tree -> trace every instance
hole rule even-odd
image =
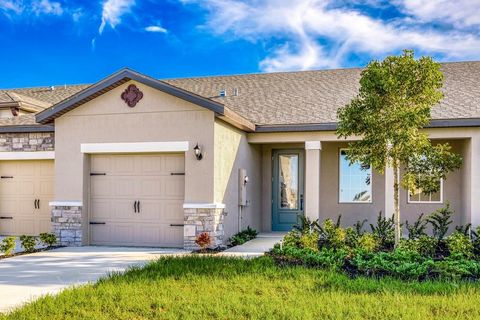
[[[443,79],[439,64],[429,57],[422,57],[416,61],[413,51],[406,50],[399,56],[390,56],[381,61],[371,61],[361,74],[359,94],[348,104],[338,110],[339,125],[337,131],[339,138],[358,136],[361,140],[350,142],[346,154],[350,163],[359,162],[364,166],[370,166],[379,172],[384,173],[386,167],[391,167],[393,171],[395,238],[395,245],[399,243],[401,236],[399,197],[399,188],[400,184],[407,190],[419,189],[426,193],[439,192],[439,179],[445,179],[448,173],[459,168],[462,161],[460,156],[452,152],[449,143],[432,145],[426,133],[422,129],[431,121],[431,108],[443,98],[441,90]],[[402,167],[403,177],[399,176]]]

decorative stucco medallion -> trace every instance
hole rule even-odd
[[[130,84],[121,95],[121,97],[129,107],[133,108],[143,97],[143,93],[133,84]]]

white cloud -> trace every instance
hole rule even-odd
[[[204,27],[216,34],[231,39],[244,39],[254,42],[265,42],[270,52],[260,64],[260,68],[265,71],[298,70],[341,66],[349,54],[367,54],[373,56],[379,56],[395,52],[404,48],[413,48],[427,54],[439,54],[447,58],[478,58],[480,50],[480,38],[474,34],[455,29],[441,32],[424,26],[410,17],[398,19],[388,22],[373,18],[357,10],[347,7],[341,7],[333,0],[244,0],[180,0],[185,4],[198,4],[209,11]],[[277,43],[274,48],[268,46],[272,42]]]
[[[0,0],[0,10],[6,13],[8,12],[12,12],[16,14],[21,14],[24,9],[24,7],[21,2],[12,0]]]
[[[167,33],[167,29],[163,28],[163,27],[155,25],[151,25],[153,26],[148,26],[144,28],[146,32],[163,33]]]
[[[107,24],[112,28],[115,28],[121,21],[121,17],[125,14],[129,13],[131,9],[135,4],[135,0],[107,0],[103,3],[102,10],[102,19],[101,24],[99,28],[99,34],[102,34]]]
[[[414,16],[426,22],[437,21],[435,22],[449,23],[453,24],[457,27],[467,27],[480,25],[480,1],[476,0],[405,0],[398,0],[394,2],[398,7],[406,13]]]
[[[60,3],[58,2],[52,2],[48,0],[41,0],[39,1],[33,1],[31,5],[32,10],[37,16],[42,14],[61,15],[64,13],[63,9]]]

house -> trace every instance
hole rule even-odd
[[[64,245],[102,245],[194,247],[195,236],[204,231],[210,232],[216,245],[224,244],[229,236],[248,226],[264,231],[287,231],[298,222],[302,213],[313,219],[335,218],[342,213],[343,224],[350,225],[362,219],[374,220],[380,210],[390,216],[393,208],[392,171],[387,168],[384,175],[345,161],[344,150],[348,141],[338,139],[335,133],[337,110],[357,94],[361,69],[347,69],[158,80],[128,69],[124,69],[92,85],[0,90],[0,235],[33,234],[53,230]],[[445,75],[444,100],[432,110],[433,119],[426,130],[434,143],[448,141],[464,160],[463,167],[441,182],[441,193],[428,195],[417,191],[401,192],[402,219],[412,220],[422,212],[431,212],[448,202],[455,211],[455,224],[480,223],[480,62],[443,63],[441,69]]]

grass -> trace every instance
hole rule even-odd
[[[269,257],[250,260],[243,260],[230,258],[189,256],[177,258],[163,258],[142,268],[135,268],[123,275],[114,274],[94,284],[67,290],[56,296],[47,296],[5,315],[0,315],[0,319],[184,319],[480,319],[480,285],[475,283],[420,282],[407,282],[391,279],[378,280],[362,278],[351,279],[344,275],[331,271],[294,267],[278,268]]]

